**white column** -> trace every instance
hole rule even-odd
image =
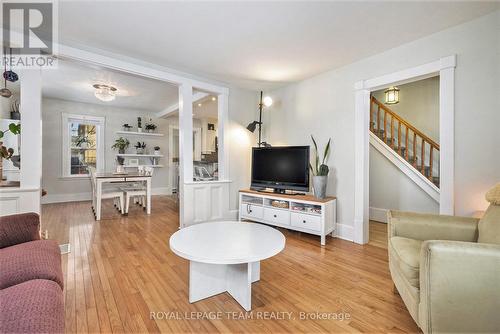
[[[20,88],[21,136],[21,163],[20,180],[22,188],[32,188],[41,189],[42,161],[42,135],[41,112],[41,71],[37,69],[25,70],[20,73]]]
[[[354,227],[354,242],[361,244],[368,242],[369,193],[369,124],[370,92],[363,88],[363,83],[356,83],[355,104],[355,170]]]
[[[180,193],[180,226],[181,228],[185,226],[185,211],[186,193],[184,185],[185,183],[193,181],[193,128],[192,91],[193,89],[191,84],[182,84],[179,88],[179,167],[180,179],[179,183]]]
[[[441,59],[440,82],[440,117],[439,123],[440,129],[440,163],[439,167],[440,185],[440,214],[454,215],[454,85],[454,74],[456,63],[456,57],[452,56]]]
[[[225,93],[218,96],[218,156],[219,176],[219,180],[229,180],[229,149],[226,142],[226,131],[228,124],[228,93]]]

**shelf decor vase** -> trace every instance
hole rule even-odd
[[[323,199],[326,197],[326,191],[328,176],[324,175],[326,176],[313,176],[313,187],[314,195],[316,198]]]

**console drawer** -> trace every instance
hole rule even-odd
[[[290,212],[286,210],[282,210],[269,208],[264,208],[264,220],[271,223],[276,224],[286,225],[290,225]]]
[[[263,217],[263,207],[261,206],[243,203],[242,203],[240,207],[240,213],[241,217],[250,218],[262,219]]]
[[[321,231],[321,218],[320,216],[316,216],[299,213],[292,212],[290,215],[291,219],[291,225],[294,226],[298,227],[305,228],[316,231]]]

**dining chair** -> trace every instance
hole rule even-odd
[[[146,206],[147,189],[143,182],[139,182],[128,186],[120,187],[120,189],[125,195],[125,204],[124,213],[128,215],[130,203],[130,199],[134,199],[134,202],[140,204],[145,210]],[[144,168],[139,169],[139,173],[140,173],[146,176],[153,176],[154,168],[149,166],[139,166]]]
[[[97,189],[97,183],[96,172],[94,167],[88,167],[91,182],[92,204],[92,210],[95,218],[96,214],[96,201],[102,201],[102,199],[113,199],[113,204],[123,215],[124,211],[124,193],[119,188],[113,187],[102,187],[100,196],[98,196]]]

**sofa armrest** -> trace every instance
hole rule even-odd
[[[404,237],[419,240],[450,240],[476,242],[478,233],[478,223],[479,219],[466,217],[439,215],[418,213],[397,211],[392,210],[388,212],[388,222],[389,226],[388,230],[389,238],[396,236]]]
[[[500,245],[453,241],[439,241],[435,240],[423,242],[420,257],[420,287],[419,324],[425,333],[443,332],[500,332],[500,318],[499,314],[500,306]]]
[[[22,213],[24,214],[19,214],[0,217],[0,248],[3,248],[22,243],[40,239],[40,222],[39,215],[35,213]]]

